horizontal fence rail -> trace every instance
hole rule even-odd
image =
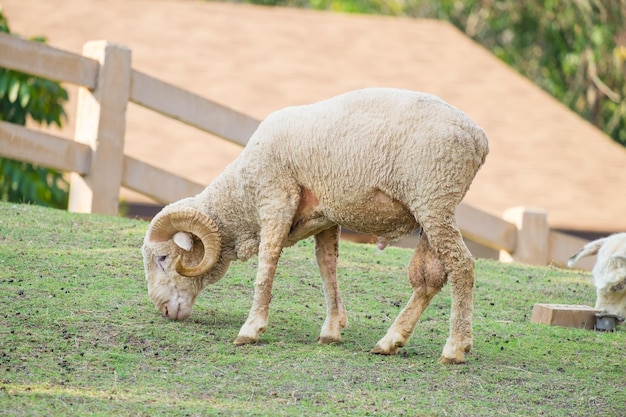
[[[467,205],[462,204],[456,209],[456,214],[458,225],[464,236],[473,241],[489,248],[497,250],[504,250],[512,253],[515,249],[517,228],[512,224],[504,221],[500,218]]]
[[[165,204],[202,192],[204,186],[123,154],[126,103],[132,102],[226,140],[244,146],[259,124],[258,120],[141,72],[130,67],[130,51],[122,46],[100,41],[86,43],[82,56],[39,43],[27,41],[0,32],[0,67],[6,68],[80,86],[76,139],[71,140],[0,121],[0,156],[41,165],[72,173],[72,181],[78,177],[77,187],[72,186],[70,192],[70,208],[79,211],[118,214],[119,186],[123,186]],[[564,266],[568,258],[588,241],[548,229],[545,213],[539,210],[516,208],[506,211],[503,219],[462,203],[456,213],[458,224],[465,238],[500,252],[500,260]],[[99,193],[107,194],[106,188],[111,188],[111,184],[98,185],[105,178],[117,178],[116,191],[108,196],[105,204],[94,204],[86,199],[95,199]],[[589,269],[594,265],[590,259],[581,260],[580,268]],[[126,88],[126,91],[111,91],[116,88]]]
[[[61,82],[67,82],[92,89],[95,88],[99,65],[97,61],[83,56],[68,52],[40,43],[24,40],[9,34],[0,32],[0,67],[6,68]]]
[[[205,186],[175,175],[146,163],[131,157],[125,156],[122,182],[127,188],[145,195],[157,201],[165,203],[173,202],[200,193],[205,187]]]
[[[259,121],[251,117],[233,110],[140,72],[132,70],[130,100],[137,104],[155,111],[164,115],[200,129],[240,145],[245,146],[249,138],[259,125]]]
[[[0,136],[2,145],[0,153],[4,157],[46,166],[54,169],[82,174],[89,172],[91,157],[91,148],[87,145],[33,130],[14,124],[0,121]]]

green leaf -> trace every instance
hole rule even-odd
[[[35,36],[28,39],[30,40],[39,43],[46,43],[47,39],[45,36]]]
[[[605,35],[603,28],[597,26],[593,28],[591,35],[591,39],[594,44],[599,46],[603,44],[604,43]]]
[[[30,92],[30,87],[27,83],[23,83],[20,85],[19,94],[19,103],[22,108],[26,108],[30,100],[31,95]]]
[[[8,98],[10,103],[15,103],[17,99],[19,93],[20,85],[19,79],[15,78],[11,78],[9,82],[8,94]]]

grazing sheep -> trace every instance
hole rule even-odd
[[[150,298],[165,317],[182,321],[190,316],[195,299],[205,286],[222,278],[231,261],[248,259],[259,254],[252,308],[234,343],[238,345],[255,343],[267,327],[272,285],[279,257],[283,248],[314,235],[316,257],[323,283],[327,312],[318,341],[324,344],[338,342],[348,321],[336,279],[340,226],[379,237],[378,246],[383,249],[388,242],[421,229],[422,236],[408,267],[408,275],[414,290],[408,304],[371,352],[382,354],[394,354],[406,344],[422,312],[447,281],[451,281],[452,297],[450,332],[440,362],[461,363],[472,345],[472,296],[474,276],[474,262],[455,224],[455,211],[488,154],[488,141],[483,131],[465,114],[434,96],[397,89],[372,88],[352,92],[310,105],[286,108],[272,114],[259,126],[238,158],[200,194],[168,205],[151,221],[142,248]]]
[[[615,314],[626,318],[626,233],[619,233],[593,241],[582,247],[578,253],[568,259],[568,266],[572,267],[579,259],[589,256],[598,254],[597,259],[592,271],[593,279],[597,296],[595,308],[600,309],[608,313]]]

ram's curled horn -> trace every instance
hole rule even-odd
[[[170,239],[178,232],[188,232],[200,239],[204,247],[204,252],[202,260],[195,266],[191,267],[184,267],[179,257],[176,267],[177,272],[184,276],[193,277],[198,276],[203,274],[213,267],[217,261],[220,253],[221,245],[220,237],[217,226],[212,218],[197,210],[189,208],[164,213],[156,217],[150,230],[148,240],[155,242],[166,241]]]

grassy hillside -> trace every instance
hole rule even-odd
[[[208,289],[199,299],[191,320],[181,323],[164,321],[147,298],[140,249],[146,222],[93,215],[81,215],[26,205],[0,204],[0,415],[200,416],[223,415],[294,416],[298,415],[483,416],[626,416],[626,333],[623,327],[613,334],[530,324],[531,307],[537,302],[593,304],[595,297],[588,273],[478,261],[475,300],[475,345],[465,365],[445,366],[436,363],[448,333],[449,287],[437,296],[417,326],[411,342],[395,357],[368,354],[411,294],[404,270],[412,251],[390,247],[381,253],[373,246],[342,243],[339,278],[350,320],[341,344],[320,347],[315,341],[324,317],[323,295],[309,240],[284,251],[275,285],[269,328],[257,345],[238,347],[231,345],[250,308],[255,261],[235,264],[224,279]]]

